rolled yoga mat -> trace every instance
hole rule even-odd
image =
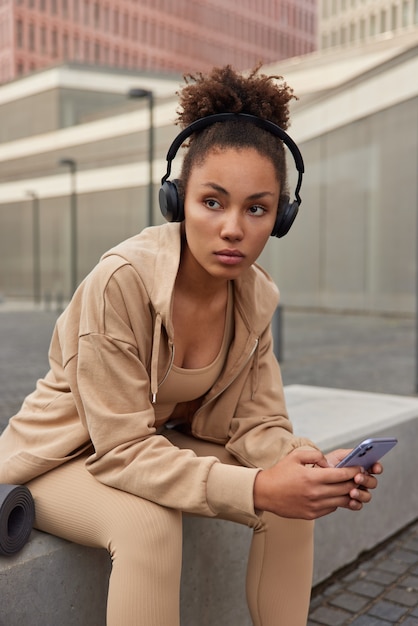
[[[21,550],[28,540],[33,526],[35,511],[34,502],[31,494],[28,488],[22,485],[0,484],[0,555],[6,556],[11,555]]]

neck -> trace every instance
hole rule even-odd
[[[189,250],[187,244],[184,244],[182,248],[181,259],[176,280],[176,289],[181,290],[183,294],[188,294],[193,300],[205,300],[214,298],[224,295],[227,289],[228,280],[224,278],[219,278],[211,276],[196,263]]]

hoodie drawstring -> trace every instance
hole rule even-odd
[[[252,368],[251,383],[251,400],[253,400],[256,393],[258,387],[259,377],[259,341],[257,338],[257,343],[255,348],[254,359]]]
[[[151,371],[150,384],[152,403],[155,404],[158,390],[158,363],[160,343],[161,336],[162,318],[160,314],[161,313],[157,313],[154,328],[154,332],[152,349],[151,362]]]

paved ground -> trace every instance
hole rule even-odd
[[[410,318],[365,316],[293,312],[285,310],[283,314],[282,339],[282,371],[285,384],[296,383],[406,395],[416,395],[415,338],[415,321]],[[309,626],[383,626],[398,624],[405,626],[418,626],[418,520],[389,541],[313,590]],[[24,396],[32,390],[36,379],[45,373],[47,366],[46,352],[57,313],[52,311],[12,309],[9,305],[0,305],[0,430],[19,407]]]

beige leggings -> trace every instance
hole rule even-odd
[[[182,513],[101,484],[86,470],[83,457],[50,471],[27,484],[35,498],[36,514],[35,528],[80,544],[108,549],[112,562],[107,609],[107,626],[179,626],[179,602],[182,549]],[[310,595],[312,572],[313,523],[300,520],[290,520],[265,513],[259,518],[254,518],[253,535],[247,569],[247,601],[254,626],[306,626]],[[170,437],[177,446],[193,448],[198,455],[215,455],[223,462],[238,464],[223,447],[198,441],[175,432]]]

